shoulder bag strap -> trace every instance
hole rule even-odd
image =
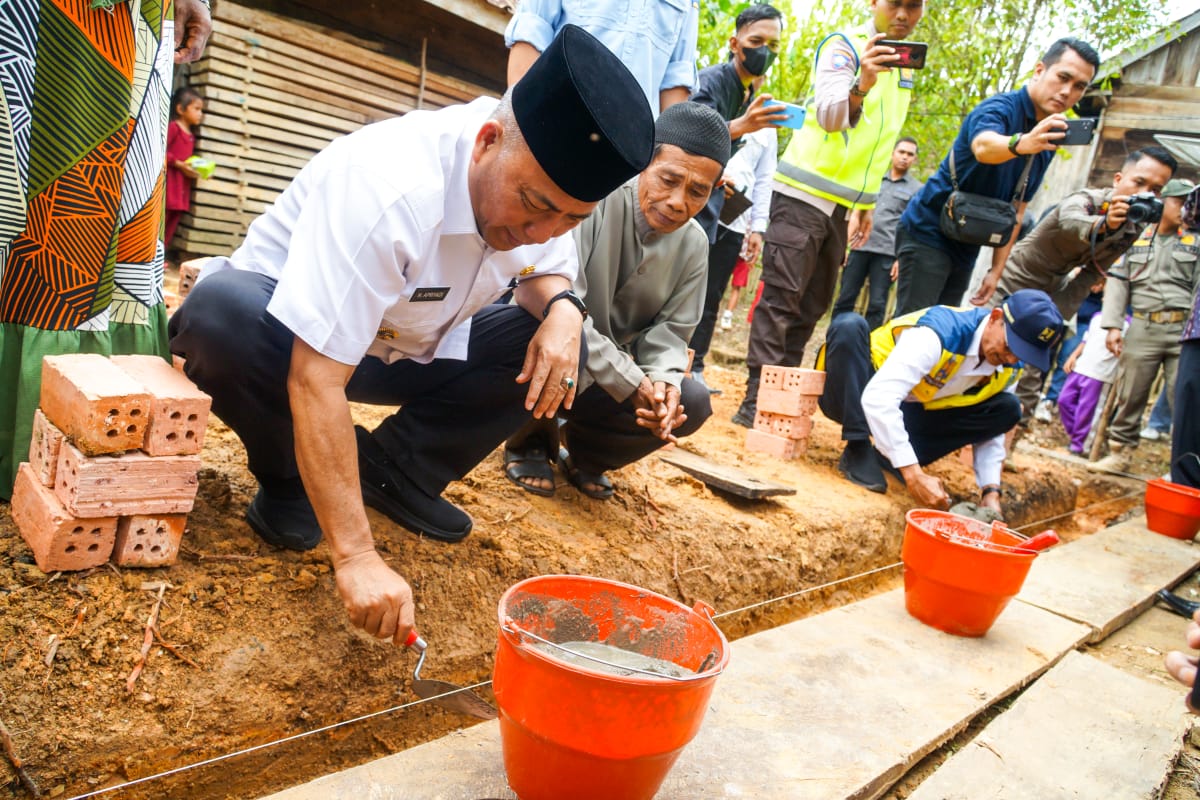
[[[1015,206],[1021,196],[1023,195],[1032,166],[1033,154],[1025,157],[1026,163],[1020,178],[1018,185],[1011,202]]]

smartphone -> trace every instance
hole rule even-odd
[[[926,62],[926,57],[928,45],[922,42],[890,40],[885,40],[878,41],[879,45],[895,48],[896,54],[892,65],[902,68],[917,69],[924,69]]]
[[[771,100],[772,105],[768,106],[767,110],[773,113],[780,113],[781,108],[787,115],[786,119],[773,123],[784,127],[798,129],[803,126],[805,115],[805,108],[802,106],[781,101],[775,100]]]
[[[752,206],[752,202],[748,196],[741,190],[734,186],[732,194],[725,199],[720,216],[720,222],[726,225],[730,225],[748,209]]]
[[[1064,137],[1054,143],[1060,146],[1085,145],[1091,143],[1094,135],[1096,119],[1088,117],[1069,119],[1066,122],[1068,126]]]

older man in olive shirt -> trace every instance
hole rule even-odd
[[[1113,187],[1105,189],[1082,189],[1067,196],[1025,237],[1014,246],[990,303],[993,307],[1017,290],[1033,288],[1048,292],[1065,320],[1073,317],[1091,289],[1117,259],[1131,247],[1145,225],[1126,219],[1130,196],[1143,192],[1159,193],[1173,174],[1178,162],[1161,147],[1150,147],[1130,154],[1119,172],[1114,175]],[[1016,391],[1022,405],[1023,416],[1030,414],[1037,401],[1043,378],[1041,371],[1027,365]]]

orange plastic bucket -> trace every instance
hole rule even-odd
[[[698,731],[716,680],[729,660],[728,644],[702,605],[693,610],[668,598],[634,586],[591,577],[558,575],[535,577],[516,584],[502,596],[499,606],[500,633],[492,687],[498,704],[504,763],[510,787],[523,800],[651,800],[682,750]],[[622,677],[561,660],[534,637],[557,643],[578,641],[597,642],[672,662],[695,674],[676,679],[638,674]]]
[[[904,569],[906,608],[910,614],[925,623],[951,634],[973,637],[984,636],[1008,603],[1019,591],[1037,552],[1020,549],[1023,539],[1012,533],[963,516],[927,509],[914,509],[907,512],[902,554]]]
[[[1186,540],[1192,539],[1200,529],[1200,490],[1161,479],[1148,480],[1145,498],[1145,508],[1147,519],[1147,526],[1151,531],[1174,538]]]

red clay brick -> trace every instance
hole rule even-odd
[[[58,458],[64,434],[48,420],[39,408],[34,415],[30,448],[30,465],[39,481],[45,486],[53,487]]]
[[[757,412],[754,424],[755,429],[789,439],[807,439],[811,433],[812,427],[812,419],[808,416],[792,416],[772,413],[761,410]]]
[[[117,525],[116,541],[112,556],[113,560],[118,566],[135,567],[150,567],[169,566],[176,561],[187,518],[186,513],[154,516],[134,515],[120,518]]]
[[[92,518],[79,518],[70,514],[51,490],[40,483],[29,464],[23,462],[19,467],[13,490],[11,509],[12,518],[22,536],[33,552],[38,567],[45,572],[80,570],[100,566],[108,560],[113,550],[116,534],[117,520],[115,516]]]
[[[182,301],[176,293],[168,290],[164,290],[164,304],[168,318],[177,310]]]
[[[825,371],[794,367],[772,366],[763,366],[760,381],[761,388],[776,390],[780,390],[809,395],[818,395],[822,394],[825,378]]]
[[[57,469],[55,492],[69,512],[78,516],[100,516],[153,515],[187,513],[192,509],[198,485],[197,473],[201,463],[200,457],[195,455],[151,457],[140,451],[108,456],[86,457],[68,442],[63,445]]]
[[[811,394],[801,394],[785,390],[760,388],[757,398],[757,409],[771,413],[792,416],[812,416],[818,408],[819,395]]]
[[[747,431],[745,447],[748,451],[762,452],[777,458],[789,460],[801,457],[807,452],[808,438],[798,439],[789,439],[759,430],[751,429]]]
[[[201,451],[209,411],[211,407],[211,397],[196,387],[185,375],[157,356],[132,355],[112,357],[112,362],[147,389],[151,394],[149,421],[146,428],[142,450],[153,456],[195,454]]]
[[[114,453],[141,447],[149,411],[150,395],[143,386],[102,356],[93,354],[60,355],[43,358],[40,406],[46,417],[65,434],[68,440],[87,455]]]
[[[178,298],[181,303],[193,287],[200,272],[209,258],[200,258],[182,262],[180,265],[179,272]]]

